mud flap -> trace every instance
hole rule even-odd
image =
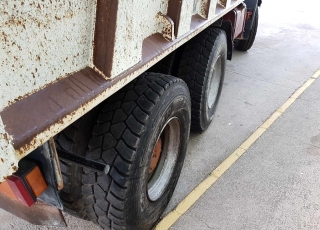
[[[32,224],[37,225],[45,225],[50,226],[65,227],[67,226],[61,210],[57,208],[40,201],[37,201],[32,207],[28,207],[3,195],[0,192],[0,208],[10,213],[23,219]]]

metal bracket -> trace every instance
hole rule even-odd
[[[218,0],[218,4],[224,8],[228,8],[226,7],[230,6],[231,0]]]
[[[86,159],[85,157],[78,156],[74,154],[67,151],[61,149],[57,149],[57,152],[60,160],[66,161],[66,162],[80,166],[84,168],[86,168],[96,172],[107,174],[109,172],[110,168],[110,166],[109,165],[94,161]]]
[[[48,185],[48,187],[38,198],[38,200],[44,201],[46,203],[54,206],[62,210],[63,210],[63,205],[60,198],[59,193],[59,186],[63,186],[62,179],[62,178],[57,177],[55,170],[54,153],[53,153],[50,145],[49,142],[45,142],[42,146],[39,147],[27,156],[27,158],[33,159],[35,161],[39,163],[39,165]]]
[[[163,26],[162,30],[162,34],[165,39],[169,41],[173,41],[175,39],[174,32],[174,23],[172,19],[169,16],[162,14],[160,11],[156,16],[158,20],[162,25]]]

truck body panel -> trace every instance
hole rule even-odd
[[[4,53],[0,58],[0,68],[1,72],[0,85],[2,91],[0,103],[0,182],[17,170],[19,160],[38,147],[106,99],[167,55],[195,36],[243,2],[243,0],[230,0],[226,1],[208,0],[192,1],[194,0],[179,1],[171,0],[145,1],[140,4],[120,0],[116,1],[107,0],[89,1],[81,3],[66,0],[56,2],[52,4],[40,1],[24,1],[24,5],[17,1],[4,2],[0,3],[0,19],[1,49]]]

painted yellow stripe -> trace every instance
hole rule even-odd
[[[259,127],[251,136],[240,145],[240,148],[247,150],[248,150],[255,141],[266,131],[266,128]]]
[[[320,75],[320,69],[310,78],[317,79]]]
[[[155,230],[162,230],[169,229],[181,216],[185,214],[206,191],[228,170],[245,152],[249,149],[274,122],[287,110],[306,89],[320,76],[320,68],[316,73],[305,82],[300,88],[296,90],[288,100],[284,103],[246,140],[230,155],[203,181],[183,200],[179,203],[177,207],[166,216],[162,219],[156,227]]]

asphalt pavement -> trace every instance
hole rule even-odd
[[[171,229],[177,230],[198,229],[232,230],[293,229],[320,230],[320,79],[317,79],[271,126],[204,194],[193,206],[172,225]],[[260,12],[259,28],[255,43],[248,52],[234,52],[232,61],[228,62],[224,86],[219,106],[213,123],[204,134],[191,134],[187,155],[182,173],[172,199],[163,217],[172,210],[203,180],[236,149],[300,87],[320,68],[320,22],[318,11],[320,4],[315,0],[294,3],[286,1],[267,0],[263,2]],[[10,230],[17,229],[60,229],[101,229],[90,222],[77,219],[65,214],[69,228],[58,228],[34,226],[0,209],[0,229]]]

